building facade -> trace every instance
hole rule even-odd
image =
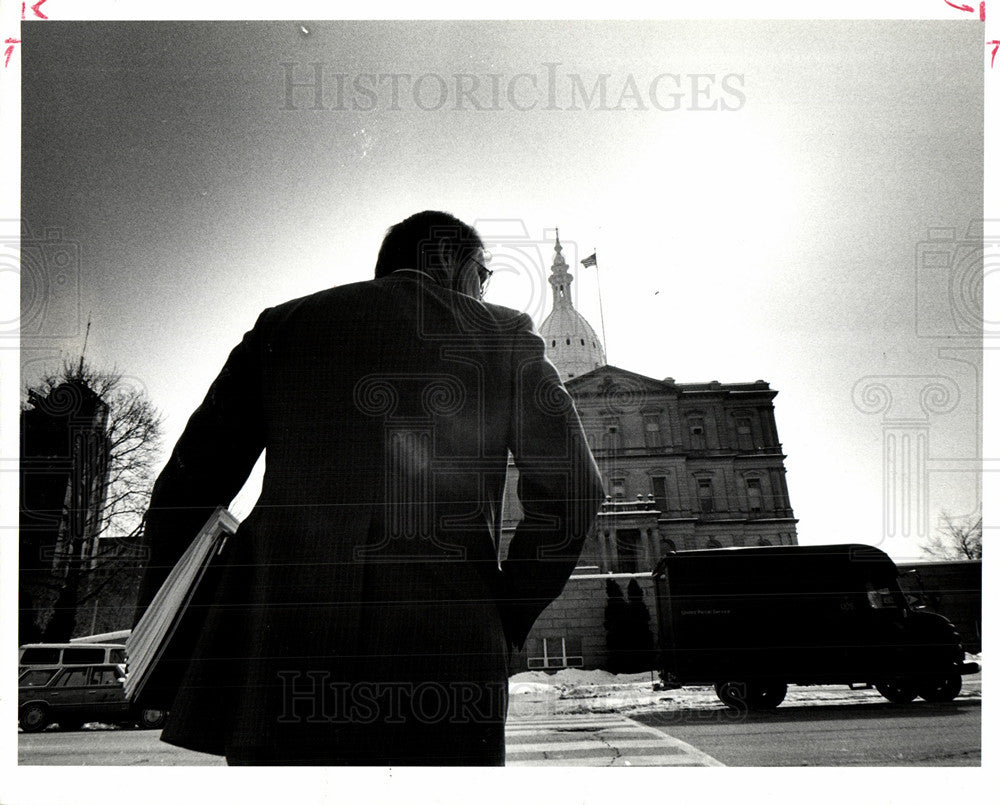
[[[660,381],[607,365],[567,382],[603,477],[608,497],[589,538],[582,563],[604,572],[634,573],[651,570],[663,554],[670,551],[750,545],[796,545],[796,526],[785,480],[784,457],[775,426],[773,400],[776,393],[763,381],[733,384],[678,384],[670,378]]]
[[[72,630],[81,574],[92,569],[102,526],[101,515],[107,488],[109,447],[107,433],[108,405],[81,379],[70,379],[44,394],[32,392],[21,416],[19,539],[19,642],[41,639],[52,630]]]
[[[641,593],[651,590],[649,574],[666,552],[720,547],[797,544],[796,524],[785,479],[784,455],[776,427],[774,402],[777,392],[764,380],[736,383],[677,383],[673,378],[657,379],[606,364],[604,348],[591,326],[572,304],[572,280],[557,237],[550,281],[553,293],[553,310],[538,329],[550,358],[574,401],[604,481],[607,497],[587,538],[578,566],[562,595],[543,613],[528,639],[523,655],[514,660],[513,668],[604,667],[608,654],[605,639],[608,580],[636,578]],[[521,513],[515,494],[517,471],[511,463],[504,506],[504,541],[509,540]],[[656,618],[651,595],[643,595],[651,617]]]

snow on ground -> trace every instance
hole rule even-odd
[[[541,671],[522,672],[511,677],[509,681],[511,715],[548,715],[582,713],[633,713],[653,710],[698,708],[725,709],[711,686],[697,686],[668,690],[658,690],[653,687],[660,681],[655,673],[613,674],[603,670],[585,670],[570,668],[551,674]],[[792,685],[782,706],[843,703],[885,702],[884,698],[875,690],[852,690],[845,685],[831,685],[802,687]],[[963,676],[963,689],[958,699],[981,699],[981,674]],[[980,655],[967,655],[967,661],[982,663]]]

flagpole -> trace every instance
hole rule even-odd
[[[602,332],[602,339],[605,351],[605,360],[608,364],[608,344],[606,336],[603,309],[602,293],[601,288],[599,270],[599,264],[596,258],[596,246],[594,252],[594,264],[598,288],[599,304]]]

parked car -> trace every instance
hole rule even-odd
[[[654,573],[661,653],[660,674],[666,688],[713,684],[721,701],[735,709],[763,709],[777,707],[785,697],[788,685],[846,684],[854,688],[875,688],[892,703],[908,703],[918,696],[932,702],[951,701],[961,691],[963,674],[978,673],[979,664],[967,662],[957,630],[944,616],[911,607],[900,589],[897,567],[883,551],[867,545],[783,546],[685,551],[664,556]]]
[[[93,721],[159,730],[165,722],[167,714],[160,710],[133,707],[125,697],[123,685],[124,667],[120,664],[103,664],[41,667],[30,667],[19,674],[19,724],[25,732],[38,732],[54,722],[64,729],[77,729],[85,723]]]

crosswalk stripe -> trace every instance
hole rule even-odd
[[[530,743],[544,735],[546,740],[552,740],[567,743],[575,743],[597,739],[604,743],[631,739],[654,740],[658,741],[663,739],[650,736],[644,737],[645,733],[640,731],[620,729],[609,729],[605,730],[588,730],[581,732],[554,732],[550,731],[538,732],[522,732],[506,736],[508,745],[512,744],[516,745]]]
[[[636,723],[621,719],[600,720],[563,718],[541,721],[528,722],[524,721],[512,722],[508,719],[507,730],[551,729],[571,727],[571,728],[604,727],[611,725]]]
[[[592,751],[607,752],[610,744],[598,741],[558,742],[543,742],[512,746],[508,745],[507,751],[508,755],[526,754],[548,752],[572,752]],[[654,739],[628,739],[614,742],[613,747],[621,749],[643,748],[650,747],[655,748],[659,751],[664,751],[672,753],[681,752],[679,748]]]
[[[604,766],[669,765],[718,766],[723,765],[709,755],[667,733],[617,714],[589,714],[583,718],[574,716],[513,719],[506,724],[508,765],[599,765]]]
[[[621,722],[625,717],[611,715],[589,714],[568,714],[566,715],[558,715],[523,717],[512,717],[508,718],[508,723],[524,724],[543,723],[564,723],[568,721],[576,722],[581,721],[604,722]]]
[[[665,756],[657,755],[646,757],[606,757],[607,763],[595,763],[595,757],[547,759],[511,759],[505,764],[510,767],[544,767],[558,766],[562,767],[571,766],[587,767],[606,766],[652,766],[656,767],[677,766],[703,766],[708,765],[689,755],[682,754]]]

